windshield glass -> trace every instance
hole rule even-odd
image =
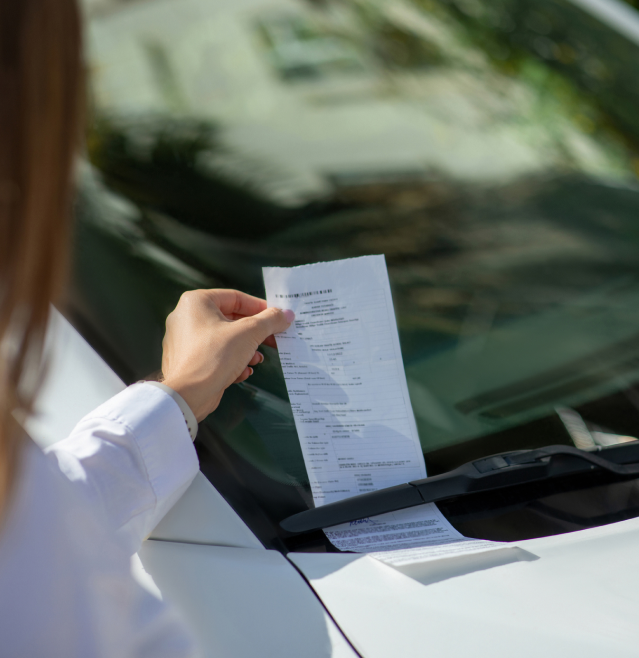
[[[159,371],[164,320],[185,289],[229,286],[263,297],[262,269],[383,252],[387,260],[410,394],[430,475],[480,456],[558,442],[590,448],[633,440],[639,433],[639,186],[638,46],[632,39],[633,9],[615,25],[614,15],[603,20],[568,0],[85,0],[91,103],[86,162],[80,174],[71,316],[77,327],[127,382]],[[197,442],[203,471],[267,546],[283,541],[276,522],[310,504],[307,477],[276,351],[265,347],[266,360],[246,384],[231,387],[218,410],[203,425]]]

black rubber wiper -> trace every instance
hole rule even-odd
[[[503,488],[600,469],[623,478],[639,475],[639,441],[605,448],[594,453],[563,445],[554,445],[539,449],[509,452],[469,462],[447,473],[360,495],[295,514],[281,521],[280,526],[288,532],[299,533],[315,530],[380,514],[399,510],[430,502],[435,502],[481,492]]]

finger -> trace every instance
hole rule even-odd
[[[246,318],[236,321],[250,332],[252,338],[258,344],[262,343],[271,335],[282,332],[288,328],[294,320],[295,316],[293,311],[280,309],[271,307],[249,318]]]
[[[239,291],[230,289],[213,289],[204,291],[211,300],[220,310],[224,315],[230,318],[238,318],[256,315],[266,309],[267,305],[266,301]]]
[[[259,364],[263,362],[264,360],[264,356],[258,351],[256,351],[254,355],[249,362],[248,366],[254,366]]]
[[[253,368],[250,367],[246,367],[240,375],[234,382],[235,383],[240,383],[246,380],[249,376],[253,374]]]

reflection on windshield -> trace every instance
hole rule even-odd
[[[87,0],[93,113],[79,199],[73,313],[78,327],[129,381],[159,369],[163,321],[184,289],[225,285],[263,296],[262,265],[290,265],[376,253],[386,254],[410,391],[424,451],[437,471],[481,454],[557,442],[578,442],[566,422],[571,412],[583,419],[596,446],[636,436],[639,369],[639,129],[636,43],[569,2],[499,0],[149,0],[145,1]],[[208,424],[233,452],[278,485],[305,488],[307,481],[277,355],[267,348],[267,359],[248,384],[232,388]]]

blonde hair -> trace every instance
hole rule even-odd
[[[29,413],[36,391],[43,341],[51,303],[60,297],[66,277],[74,155],[78,143],[83,94],[81,56],[80,18],[75,0],[0,0],[0,511],[5,509],[17,474],[22,434],[12,418],[14,412]]]

